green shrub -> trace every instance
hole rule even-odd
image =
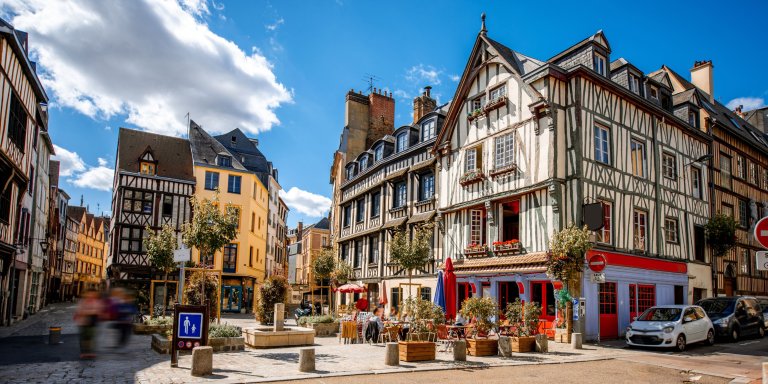
[[[322,315],[320,316],[307,316],[299,318],[298,324],[301,326],[304,326],[308,324],[331,323],[337,322],[331,315]]]
[[[145,321],[146,326],[147,325],[154,326],[166,326],[171,327],[173,323],[173,317],[159,317],[151,318]]]
[[[209,338],[234,337],[238,337],[242,336],[242,329],[239,327],[225,323],[226,324],[210,324],[209,331]]]
[[[259,288],[260,295],[258,299],[258,304],[256,310],[256,319],[261,323],[265,325],[272,325],[274,321],[274,305],[278,303],[285,303],[288,287],[285,277],[277,275],[273,275],[266,279],[266,280]]]

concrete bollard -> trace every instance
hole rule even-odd
[[[311,372],[315,370],[315,348],[301,348],[299,351],[299,372]]]
[[[49,327],[49,339],[48,344],[51,345],[61,344],[60,338],[61,334],[61,327],[56,326],[53,326]]]
[[[572,348],[575,349],[582,349],[582,334],[580,333],[572,333],[571,336],[571,340]]]
[[[209,346],[202,346],[193,348],[192,353],[192,367],[191,372],[192,376],[204,376],[212,374],[212,364],[213,348]]]
[[[467,347],[466,340],[462,339],[455,341],[454,345],[453,352],[454,361],[466,361]]]
[[[276,303],[274,306],[274,324],[273,328],[274,332],[278,332],[283,331],[284,325],[284,303]]]
[[[536,352],[544,353],[548,352],[548,342],[547,335],[545,334],[540,334],[536,335]]]
[[[512,355],[510,339],[508,336],[499,336],[498,345],[498,355],[504,357],[511,357]]]
[[[390,366],[399,366],[399,344],[396,342],[387,342],[386,345],[385,361],[385,365]]]

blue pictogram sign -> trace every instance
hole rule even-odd
[[[201,339],[203,330],[203,313],[192,313],[182,312],[179,313],[178,328],[178,337],[188,339]]]

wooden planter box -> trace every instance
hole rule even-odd
[[[473,356],[494,356],[498,354],[498,340],[494,339],[478,339],[468,338],[467,343],[468,353]]]
[[[571,334],[566,331],[568,330],[559,328],[555,330],[554,341],[560,343],[571,343]]]
[[[415,361],[426,361],[435,360],[436,352],[436,345],[434,342],[416,341],[405,342],[401,341],[398,344],[400,361],[412,362]]]
[[[536,344],[536,340],[535,336],[528,336],[526,337],[510,337],[510,344],[512,352],[531,352],[535,350]]]

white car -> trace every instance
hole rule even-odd
[[[630,346],[673,348],[679,351],[684,351],[688,343],[705,342],[709,345],[713,345],[715,341],[715,336],[713,324],[701,307],[694,305],[667,305],[665,306],[655,306],[648,309],[635,319],[626,330],[626,342]]]

